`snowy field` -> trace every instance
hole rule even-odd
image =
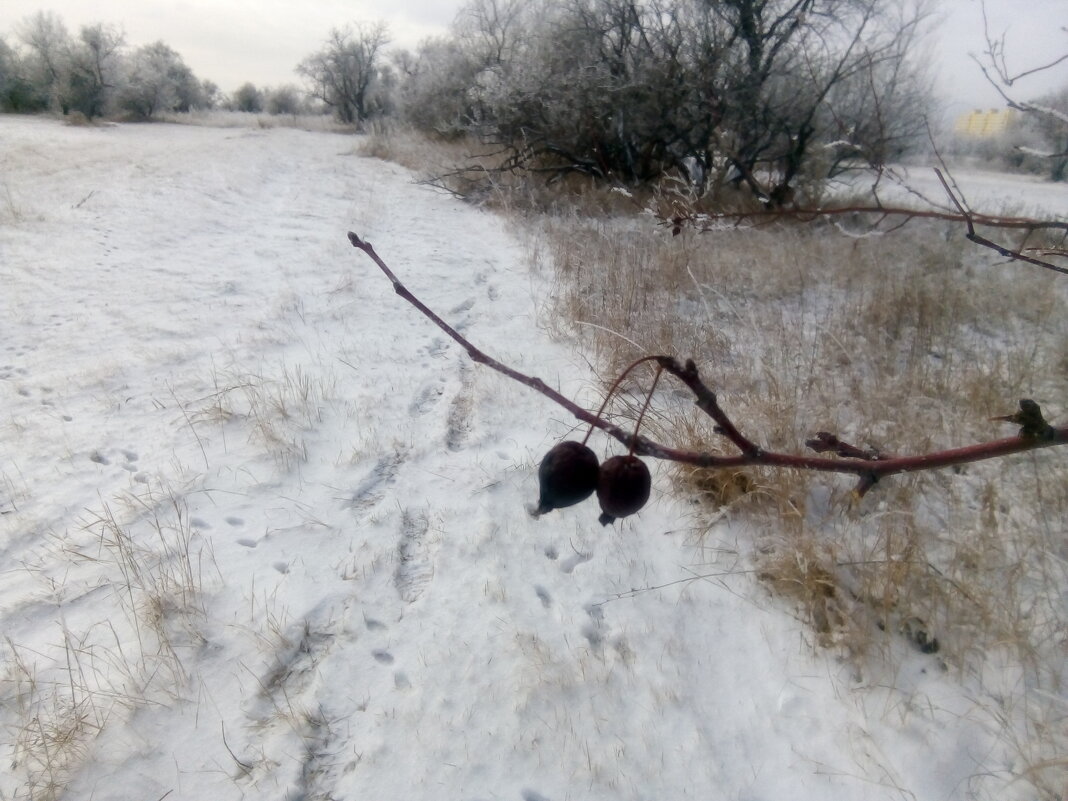
[[[476,365],[401,299],[345,235],[351,228],[369,241],[416,294],[490,354],[581,399],[592,381],[581,352],[547,334],[542,316],[553,279],[504,220],[418,186],[397,166],[355,156],[353,139],[337,134],[152,125],[71,128],[47,119],[0,117],[0,771],[0,799],[333,799],[858,801],[1034,798],[1010,741],[979,687],[960,684],[931,657],[897,642],[892,675],[839,662],[752,576],[739,556],[749,532],[725,522],[696,548],[690,509],[654,470],[654,501],[634,519],[602,529],[592,502],[532,520],[537,461],[571,426],[561,411],[542,397]],[[595,436],[601,456],[618,448]]]

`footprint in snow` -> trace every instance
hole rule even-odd
[[[425,514],[414,515],[406,509],[402,515],[400,536],[397,552],[398,563],[394,575],[394,584],[401,598],[411,604],[420,597],[433,578],[434,568],[432,556],[425,538],[429,529],[429,521]]]
[[[439,380],[425,385],[421,388],[412,402],[409,407],[409,414],[413,416],[420,416],[429,412],[437,403],[441,398],[444,393],[444,384]]]
[[[348,506],[355,510],[362,510],[373,506],[383,498],[383,489],[393,482],[400,467],[405,459],[405,454],[400,451],[380,457],[375,464],[366,478],[358,485],[350,499]]]
[[[471,310],[475,303],[475,298],[469,298],[453,308],[449,312],[450,316],[455,316]]]
[[[382,649],[376,649],[372,651],[373,658],[378,662],[384,664],[392,664],[395,660],[392,654],[388,650]]]
[[[603,644],[605,637],[604,613],[602,607],[591,605],[587,605],[584,610],[590,619],[588,623],[581,628],[581,632],[583,636],[593,648],[599,648]]]
[[[566,574],[571,574],[575,568],[579,565],[589,561],[593,558],[593,553],[588,553],[580,552],[576,550],[573,554],[562,561],[560,565],[561,571]]]
[[[548,609],[552,603],[552,599],[550,594],[546,588],[541,585],[535,585],[534,588],[535,593],[540,600],[544,608]]]
[[[441,356],[447,351],[448,343],[443,337],[435,337],[427,348],[428,355],[435,357]]]

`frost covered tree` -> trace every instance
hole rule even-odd
[[[112,110],[121,84],[122,62],[122,48],[125,42],[124,34],[115,27],[100,23],[82,27],[77,41],[72,44],[67,51],[66,80],[62,92],[65,98],[64,108],[81,112],[90,119],[102,116]]]
[[[231,104],[234,110],[253,113],[257,113],[263,111],[263,94],[255,85],[250,82],[246,82],[233,93]]]
[[[66,112],[64,90],[68,73],[68,57],[71,47],[70,35],[60,17],[53,12],[41,11],[21,21],[15,28],[16,37],[28,51],[23,61],[24,77],[40,100],[42,105]]]
[[[304,59],[295,70],[309,83],[311,96],[325,104],[342,123],[359,124],[383,111],[387,100],[381,90],[383,74],[382,65],[384,49],[390,41],[387,25],[379,23],[332,29],[322,49]]]
[[[176,51],[161,41],[137,48],[126,62],[125,80],[119,94],[118,102],[121,108],[136,116],[147,119],[163,111],[186,111],[201,104],[202,88],[191,70]]]
[[[271,115],[295,115],[301,113],[304,107],[302,93],[298,87],[288,84],[265,90],[265,110]]]
[[[11,112],[37,111],[46,106],[47,98],[36,92],[26,77],[22,60],[18,52],[0,35],[0,111]]]

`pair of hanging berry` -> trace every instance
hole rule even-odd
[[[616,519],[634,514],[646,504],[650,496],[651,478],[649,469],[633,452],[633,443],[628,454],[613,456],[600,465],[595,453],[585,444],[593,429],[592,423],[583,442],[565,441],[557,444],[543,458],[539,467],[539,503],[533,514],[538,516],[554,509],[564,508],[582,502],[596,491],[602,512],[598,519],[602,525],[612,524]],[[611,386],[597,414],[599,419],[613,394],[627,375],[641,364],[652,361],[659,361],[660,357],[648,356],[639,359],[626,368]],[[650,389],[635,424],[634,433],[635,439],[662,372],[662,367],[658,366]]]
[[[534,516],[581,503],[596,491],[602,512],[598,521],[603,525],[612,524],[616,519],[636,513],[645,505],[650,496],[651,478],[648,466],[633,454],[613,456],[600,465],[592,449],[578,441],[564,441],[553,447],[542,460],[539,467],[539,502]]]

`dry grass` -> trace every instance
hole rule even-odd
[[[61,798],[109,722],[124,721],[139,708],[178,702],[190,685],[181,654],[202,645],[202,591],[219,576],[210,547],[191,526],[182,496],[147,486],[138,494],[123,494],[88,516],[83,530],[96,543],[57,537],[56,544],[73,565],[97,568],[101,588],[116,602],[115,613],[91,625],[70,626],[61,605],[57,607],[57,641],[44,650],[28,648],[7,638],[0,653],[5,670],[0,673],[0,688],[12,704],[17,723],[11,728],[11,772],[22,780],[26,798],[39,801]],[[59,598],[68,588],[54,587]]]
[[[281,364],[266,372],[216,371],[213,376],[214,392],[188,404],[187,420],[195,432],[202,426],[220,424],[241,423],[251,441],[257,442],[280,467],[287,469],[306,461],[308,451],[303,437],[320,422],[325,404],[333,395],[332,376],[313,378],[311,373],[302,366]]]
[[[261,129],[288,128],[310,131],[349,134],[354,132],[353,126],[337,122],[332,116],[324,114],[275,114],[220,110],[209,111],[167,112],[160,115],[158,120],[169,123],[221,128],[257,128]]]

